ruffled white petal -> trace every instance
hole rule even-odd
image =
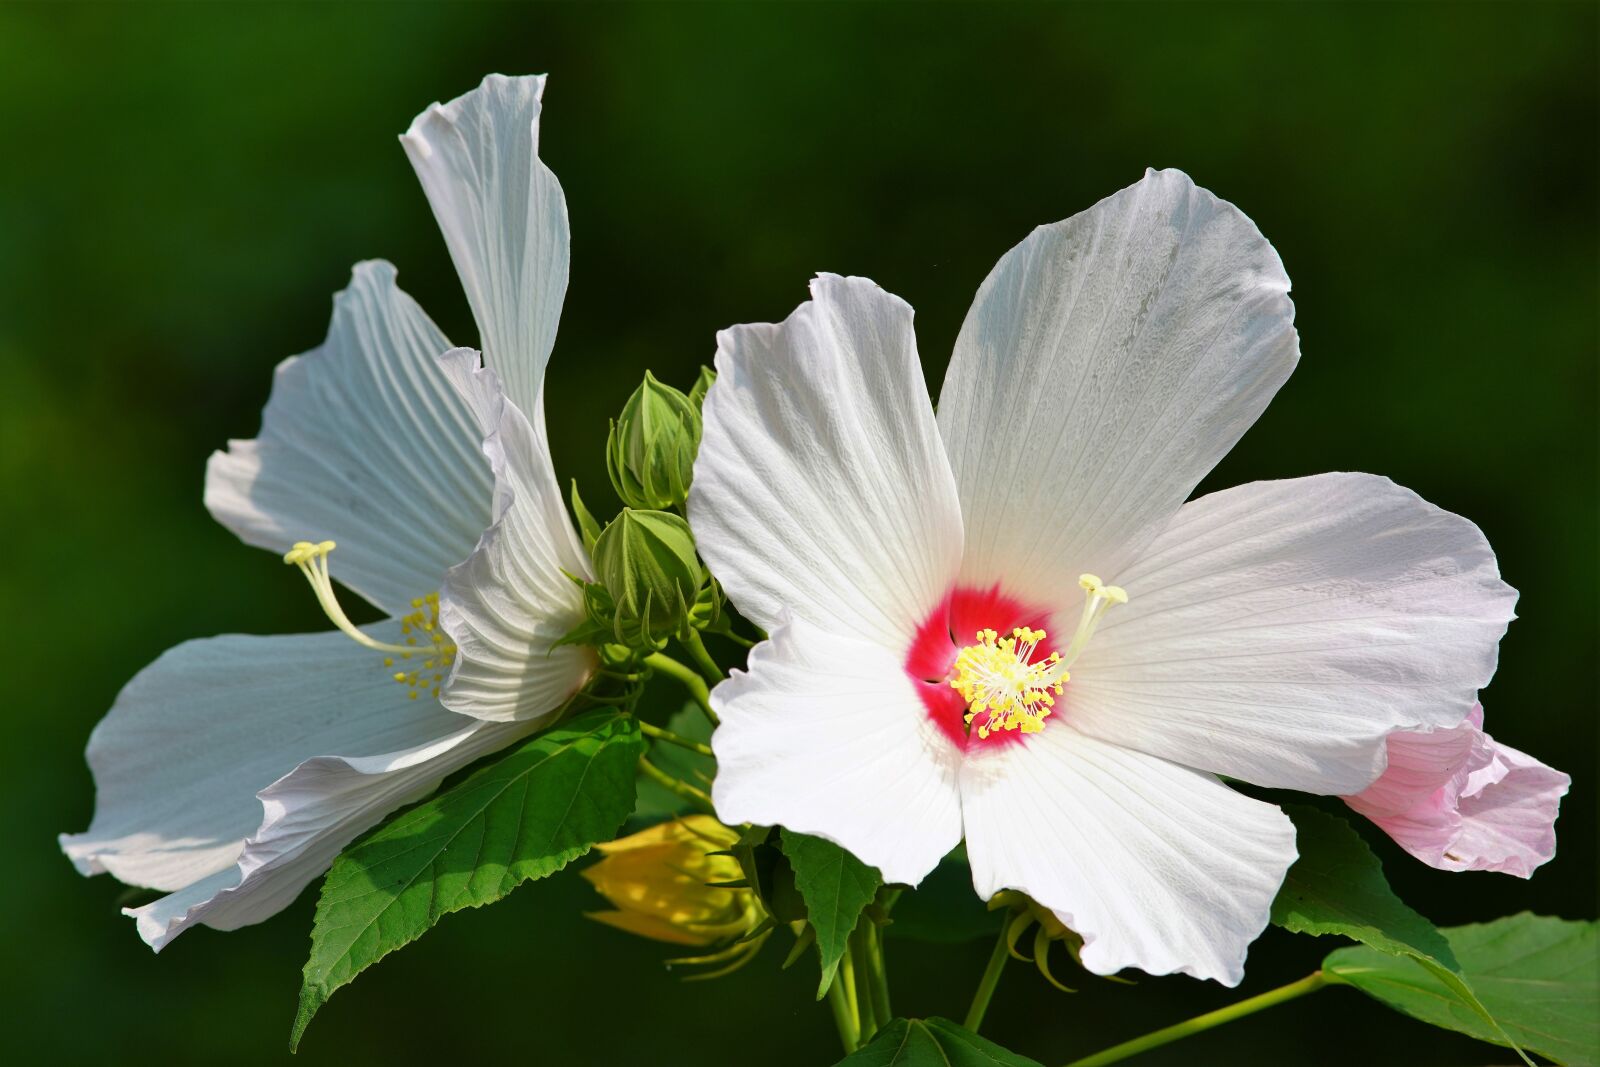
[[[436,590],[445,570],[466,556],[488,523],[491,480],[474,420],[435,362],[450,345],[414,301],[395,286],[395,268],[378,260],[356,265],[349,288],[338,294],[327,340],[319,349],[280,363],[258,438],[231,441],[227,452],[215,452],[208,465],[204,500],[212,515],[248,543],[282,553],[296,541],[333,539],[339,547],[330,558],[331,575],[391,614],[405,614],[410,599]]]
[[[425,190],[465,289],[488,361],[506,383],[506,393],[524,412],[534,412],[555,337],[567,283],[570,236],[564,195],[555,177],[538,157],[540,113],[545,76],[511,77],[490,75],[475,89],[446,104],[434,104],[415,119],[401,141]]]
[[[937,731],[896,655],[876,645],[825,631],[798,619],[776,626],[769,640],[752,650],[748,671],[736,671],[711,694],[721,722],[711,741],[719,766],[712,793],[718,816],[726,824],[780,825],[834,841],[880,871],[887,882],[916,885],[962,837],[956,782],[959,752]]]
[[[1273,900],[1296,853],[1294,825],[1275,807],[1238,794],[1212,777],[1082,735],[1064,723],[1054,722],[1024,743],[982,747],[970,755],[961,772],[962,811],[976,892],[985,899],[1004,889],[1020,890],[1051,910],[1085,940],[1080,959],[1088,970],[1103,975],[1134,967],[1156,975],[1179,972],[1232,985],[1241,981],[1247,948],[1266,926]]]
[[[959,565],[962,541],[960,508],[928,399],[916,349],[910,306],[865,279],[820,275],[811,284],[812,297],[780,324],[741,325],[718,334],[717,379],[704,403],[705,428],[689,502],[689,514],[701,552],[742,613],[767,630],[775,626],[786,610],[818,627],[903,648],[950,586]]]
[[[345,846],[392,811],[430,794],[445,776],[531,732],[530,725],[517,723],[490,723],[451,716],[461,727],[428,743],[403,751],[362,758],[332,756],[309,759],[257,795],[265,814],[259,830],[245,842],[236,864],[220,874],[126,913],[135,918],[140,937],[158,951],[190,925],[201,924],[226,931],[263,921],[292,903],[305,888],[325,871]]]
[[[157,948],[191,920],[228,929],[264,918],[288,903],[352,837],[395,808],[425,793],[443,774],[527,731],[523,728],[487,730],[426,698],[408,699],[408,688],[393,681],[379,656],[337,633],[274,637],[228,636],[189,642],[170,650],[131,681],[91,737],[88,758],[98,787],[95,817],[85,833],[62,836],[62,847],[84,873],[109,872],[125,882],[171,891],[173,895],[139,910],[141,933]],[[388,622],[366,629],[379,640],[396,641],[399,626]]]
[[[1148,171],[1143,180],[1064,222],[1041,227],[1003,257],[981,287],[964,323],[940,397],[939,422],[958,481],[967,532],[963,579],[983,587],[998,580],[1013,592],[1054,604],[1077,600],[1077,576],[1087,571],[1112,579],[1157,534],[1201,479],[1252,424],[1291,371],[1299,355],[1287,276],[1276,253],[1248,218],[1175,171]]]
[[[1495,669],[1499,640],[1512,616],[1516,592],[1500,580],[1494,554],[1477,527],[1381,477],[1343,473],[1239,486],[1192,501],[1119,580],[1132,599],[1111,611],[1075,665],[1060,711],[1082,730],[1144,752],[1265,786],[1332,794],[1359,793],[1384,770],[1384,738],[1392,731],[1450,728],[1461,722]]]
[[[593,651],[579,646],[553,646],[585,616],[581,590],[567,575],[592,578],[590,565],[565,510],[543,430],[542,407],[536,410],[537,428],[503,392],[496,372],[478,366],[477,352],[458,348],[439,361],[477,420],[495,481],[492,521],[468,559],[450,570],[441,593],[440,622],[459,650],[442,698],[453,711],[489,721],[538,720],[559,708],[586,680],[595,663]]]

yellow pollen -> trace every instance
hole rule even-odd
[[[378,641],[365,634],[350,621],[337,601],[328,567],[328,556],[336,546],[332,540],[315,543],[301,541],[283,556],[285,563],[297,566],[306,578],[324,611],[339,630],[364,647],[387,653],[382,662],[386,671],[394,668],[395,656],[409,661],[415,653],[428,656],[423,665],[428,670],[449,668],[458,650],[439,629],[439,595],[435,593],[412,599],[411,606],[414,610],[400,620],[402,634],[423,633],[429,643],[420,648],[417,636],[407,636],[403,645]],[[423,690],[437,697],[444,676],[441,672],[428,677],[414,670],[391,672],[393,681],[408,688],[409,699],[416,699]]]
[[[998,730],[1020,730],[1027,734],[1040,731],[1063,684],[1068,679],[1056,652],[1034,663],[1032,657],[1038,643],[1047,636],[1045,632],[1018,626],[1009,637],[1001,638],[992,628],[977,632],[977,642],[959,651],[950,685],[958,690],[969,705],[964,719],[969,728],[975,725],[980,739]]]
[[[976,642],[961,649],[957,657],[950,683],[968,704],[964,722],[983,739],[997,731],[1019,730],[1025,734],[1040,732],[1069,676],[1067,669],[1082,651],[1109,607],[1129,601],[1121,587],[1104,585],[1098,577],[1086,573],[1080,577],[1080,584],[1087,598],[1079,624],[1064,652],[1054,652],[1035,661],[1034,652],[1047,635],[1044,631],[1019,626],[1006,638],[989,628],[976,633]]]

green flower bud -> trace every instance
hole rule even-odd
[[[701,420],[697,406],[683,393],[662,383],[647,371],[643,382],[628,400],[618,420],[612,423],[607,445],[607,468],[618,496],[631,508],[650,510],[680,508],[686,500],[701,434]]]
[[[707,392],[716,379],[716,373],[712,368],[702,365],[699,374],[687,397],[697,410],[701,409]]]
[[[597,576],[612,600],[612,631],[617,641],[635,647],[658,647],[670,637],[686,631],[704,576],[687,523],[680,517],[662,511],[625,509],[598,535],[593,554]]]

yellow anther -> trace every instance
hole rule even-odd
[[[1066,648],[1035,659],[1035,652],[1047,634],[1022,625],[1003,638],[990,628],[976,632],[976,642],[959,651],[950,683],[967,703],[966,724],[984,739],[994,732],[1016,730],[1026,734],[1039,733],[1069,678],[1068,669],[1089,640],[1103,615],[1112,605],[1126,603],[1129,597],[1121,587],[1105,585],[1096,575],[1083,574],[1078,582],[1087,595],[1081,620]]]
[[[1054,703],[1053,695],[1060,695],[1068,674],[1058,666],[1059,657],[1053,654],[1035,662],[1032,657],[1038,643],[1047,636],[1045,632],[1018,626],[1010,637],[1000,638],[994,630],[986,629],[976,633],[977,643],[963,648],[957,658],[951,684],[968,704],[965,720],[969,727],[975,726],[981,739],[998,730],[1021,730],[1025,733],[1039,732]]]
[[[286,564],[297,566],[310,584],[320,605],[337,628],[359,644],[377,651],[391,653],[382,660],[384,668],[394,668],[396,654],[402,660],[411,660],[414,653],[423,652],[434,657],[423,664],[424,671],[451,665],[457,650],[438,629],[439,595],[435,592],[411,600],[412,612],[401,620],[401,633],[408,634],[421,630],[429,635],[429,647],[425,650],[417,648],[417,637],[406,637],[404,645],[378,641],[364,633],[349,620],[337,600],[328,567],[328,556],[336,546],[331,539],[316,543],[306,541],[296,542],[283,558]],[[417,670],[392,672],[391,677],[395,682],[409,687],[409,699],[417,699],[420,691],[431,688],[432,695],[437,696],[442,674],[435,674],[430,682]]]

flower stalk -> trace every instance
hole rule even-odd
[[[682,638],[682,642],[709,685],[716,685],[726,677],[726,673],[715,661],[708,652],[698,631],[689,629]]]
[[[1297,981],[1237,1003],[1146,1034],[1072,1062],[1065,1067],[1100,1067],[1121,1061],[1141,1053],[1211,1029],[1317,991],[1336,982],[1319,970]]]
[[[962,1026],[974,1033],[978,1032],[1001,975],[1011,953],[1007,935],[1007,925],[1003,925]]]
[[[658,741],[678,746],[706,757],[713,757],[713,750],[707,745],[646,722],[640,721],[638,725],[641,732],[646,736]]]
[[[653,781],[693,804],[706,813],[714,813],[715,810],[710,797],[703,791],[690,784],[668,774],[650,762],[647,757],[640,757],[638,765],[640,771]]]
[[[643,658],[642,662],[652,669],[675,679],[687,689],[691,696],[714,726],[720,721],[709,703],[709,690],[706,683],[697,672],[686,665],[662,653],[653,653]]]

